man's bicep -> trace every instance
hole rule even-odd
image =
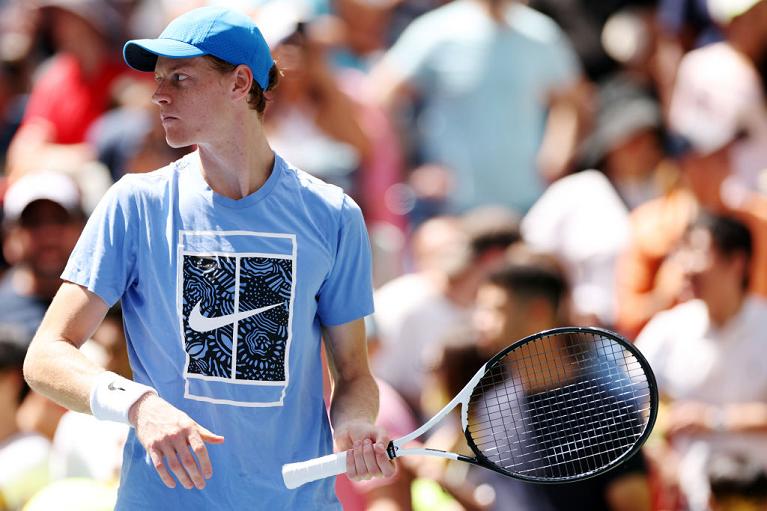
[[[55,340],[66,340],[79,348],[92,335],[103,319],[107,312],[109,307],[99,296],[83,287],[69,282],[64,282],[54,298],[35,337],[35,342],[41,342]]]

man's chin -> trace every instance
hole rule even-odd
[[[191,145],[191,144],[186,141],[184,141],[166,136],[166,142],[169,146],[170,147],[174,149],[179,149],[187,147]]]

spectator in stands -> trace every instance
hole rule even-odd
[[[18,331],[3,326],[0,330],[0,510],[18,510],[37,491],[49,483],[48,460],[50,447],[49,440],[38,434],[22,432],[17,423],[17,412],[29,389],[21,373],[28,340]]]
[[[11,265],[11,269],[0,279],[0,323],[14,323],[25,329],[29,341],[38,327],[49,304],[61,283],[60,275],[84,225],[84,216],[81,208],[78,188],[68,176],[53,172],[40,172],[25,176],[10,186],[4,197],[3,204],[5,234],[3,248],[5,257]]]
[[[744,224],[730,217],[703,213],[687,233],[683,244],[674,256],[686,272],[686,280],[695,298],[656,315],[644,328],[637,340],[637,345],[654,368],[660,391],[667,405],[658,422],[669,441],[667,451],[658,450],[657,461],[667,467],[678,460],[677,479],[666,482],[673,489],[678,483],[693,511],[706,509],[709,499],[705,470],[707,460],[714,454],[727,451],[747,452],[761,463],[767,463],[767,363],[762,355],[765,329],[767,325],[767,301],[748,292],[752,252],[752,235]]]
[[[97,0],[47,0],[41,3],[41,19],[43,28],[48,30],[55,49],[53,57],[41,68],[42,72],[33,85],[22,123],[14,137],[9,150],[6,172],[15,178],[24,173],[42,168],[65,170],[75,172],[81,170],[82,166],[93,159],[93,152],[85,142],[86,133],[91,123],[109,107],[113,83],[128,69],[119,59],[119,54],[111,38],[120,36],[120,18],[108,2]]]
[[[381,103],[392,107],[402,97],[423,101],[423,111],[412,131],[418,138],[422,161],[444,165],[454,170],[457,182],[451,200],[461,211],[479,205],[498,204],[525,212],[543,191],[544,186],[570,170],[582,121],[585,117],[585,91],[577,58],[564,34],[551,19],[514,0],[458,0],[438,8],[413,21],[371,73],[371,82]]]
[[[376,375],[396,388],[417,414],[421,414],[420,398],[427,369],[425,361],[457,332],[468,328],[477,288],[488,272],[502,260],[505,248],[519,239],[517,216],[502,208],[481,208],[469,212],[460,219],[440,217],[424,222],[415,237],[421,244],[434,243],[427,256],[421,256],[421,261],[426,261],[426,267],[419,272],[394,279],[376,291],[375,297],[381,345],[372,362]],[[404,348],[418,355],[403,359],[401,355]],[[419,248],[419,253],[426,252]]]
[[[707,208],[722,207],[720,184],[727,175],[733,175],[747,187],[755,189],[763,188],[761,173],[767,165],[767,101],[758,67],[767,53],[767,0],[752,0],[733,2],[726,0],[708,0],[710,13],[725,29],[726,39],[722,42],[708,45],[686,54],[680,63],[679,72],[671,99],[669,115],[669,129],[690,151],[683,160],[693,189]]]
[[[67,175],[53,172],[40,172],[26,175],[11,185],[5,194],[3,204],[5,236],[3,242],[3,251],[11,267],[0,279],[0,323],[11,324],[23,330],[27,340],[31,339],[38,327],[48,306],[61,283],[60,276],[84,225],[84,219],[78,188]],[[31,392],[25,400],[19,413],[20,426],[26,431],[36,431],[52,439],[59,420],[65,410],[37,393]]]
[[[709,464],[707,472],[711,491],[710,507],[712,511],[761,511],[767,508],[767,473],[764,466],[757,463],[750,457],[733,455],[721,455],[713,458]]]
[[[280,63],[284,76],[274,93],[279,99],[272,103],[265,117],[265,128],[272,147],[290,161],[314,175],[326,181],[340,186],[352,196],[358,197],[356,174],[371,152],[371,142],[366,132],[361,128],[357,107],[340,88],[336,78],[328,66],[324,48],[313,39],[305,21],[298,19],[284,37],[270,43],[276,58]]]
[[[568,287],[565,275],[558,261],[549,255],[534,251],[518,243],[509,252],[508,260],[504,266],[491,274],[478,291],[475,321],[479,344],[487,356],[530,334],[569,324]],[[534,509],[538,511],[570,511],[574,508],[595,511],[650,510],[650,490],[643,456],[640,452],[618,468],[598,477],[575,483],[548,485],[537,485],[509,479],[489,471],[478,469],[475,475],[478,480],[491,484],[496,491],[495,509]]]

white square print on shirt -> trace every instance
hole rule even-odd
[[[185,384],[185,398],[213,403],[247,407],[282,406],[289,379],[289,359],[292,325],[296,267],[296,235],[239,231],[179,231],[177,300],[183,349],[186,355],[184,374]]]

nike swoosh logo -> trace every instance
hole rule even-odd
[[[201,314],[201,301],[195,305],[190,314],[188,319],[189,327],[198,332],[206,332],[230,325],[236,322],[262,313],[282,305],[285,302],[282,302],[252,310],[216,317],[206,317]]]
[[[116,382],[110,382],[107,388],[110,390],[115,391],[119,390],[120,391],[126,391],[126,389],[122,387],[117,385]]]

